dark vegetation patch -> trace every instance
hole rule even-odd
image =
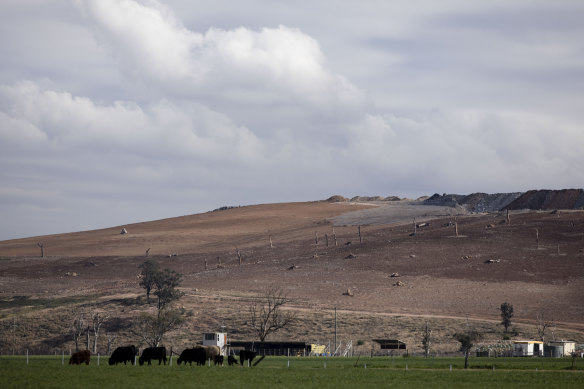
[[[27,307],[42,308],[54,308],[66,305],[77,304],[93,300],[96,296],[78,296],[62,297],[53,299],[39,298],[31,298],[31,296],[16,295],[16,296],[0,298],[0,309],[7,309]]]

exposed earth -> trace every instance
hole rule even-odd
[[[371,350],[373,338],[403,339],[414,352],[421,350],[421,327],[428,321],[433,329],[435,350],[456,351],[457,345],[451,334],[463,328],[478,328],[486,334],[485,342],[497,343],[502,337],[499,306],[505,301],[514,305],[514,338],[534,338],[537,314],[543,314],[553,325],[547,337],[568,338],[584,344],[584,210],[539,211],[527,210],[472,212],[461,204],[433,205],[419,201],[374,201],[353,201],[274,204],[230,208],[207,213],[91,231],[0,242],[0,306],[3,350],[27,346],[45,350],[71,346],[67,333],[74,308],[92,301],[118,319],[119,342],[137,342],[127,329],[132,318],[149,307],[140,298],[145,292],[138,286],[138,267],[148,256],[183,274],[182,289],[186,294],[178,303],[188,319],[184,328],[169,335],[168,341],[179,347],[199,341],[201,332],[225,326],[232,339],[251,339],[251,332],[245,326],[248,302],[259,297],[266,286],[279,284],[291,300],[287,308],[299,312],[297,324],[274,335],[272,339],[289,339],[325,343],[332,339],[333,308],[337,309],[339,339],[362,342],[362,348]],[[41,258],[40,244],[44,247],[45,258]],[[11,327],[18,320],[22,325]]]

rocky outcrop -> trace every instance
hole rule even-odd
[[[567,209],[584,209],[584,189],[565,189],[563,190],[532,190],[524,193],[515,200],[504,207],[503,209],[516,210],[521,209],[544,210]]]
[[[512,210],[526,209],[537,210],[568,209],[584,209],[584,190],[580,189],[565,189],[563,190],[533,190],[523,193],[519,192],[491,194],[481,193],[475,193],[468,195],[446,194],[441,195],[435,194],[424,201],[425,204],[430,205],[448,206],[455,207],[460,206],[471,212],[494,212],[507,209]]]

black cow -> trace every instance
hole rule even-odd
[[[135,356],[137,355],[137,351],[136,346],[132,345],[130,346],[120,347],[116,348],[109,359],[109,365],[116,365],[123,362],[125,366],[128,361],[133,364],[135,363]]]
[[[239,355],[240,359],[240,363],[243,367],[245,361],[248,360],[250,365],[255,357],[257,356],[257,352],[249,350],[240,350],[240,354]]]
[[[234,355],[229,355],[228,358],[228,365],[231,366],[235,364],[236,366],[237,362],[237,360]]]
[[[219,365],[223,366],[224,360],[224,356],[220,355],[218,355],[214,357],[214,365]]]
[[[167,361],[167,360],[165,347],[154,347],[150,348],[147,348],[143,350],[142,354],[139,359],[139,364],[142,365],[146,362],[148,362],[148,365],[151,365],[151,360],[158,360],[160,365],[163,361],[165,366]]]
[[[182,352],[180,356],[177,360],[179,366],[183,361],[186,365],[187,361],[191,366],[194,361],[198,365],[204,365],[206,360],[206,354],[205,349],[199,347],[195,347],[197,348],[186,349]]]
[[[91,354],[89,350],[84,350],[72,354],[70,358],[69,363],[71,365],[80,365],[84,362],[88,366],[90,362],[90,358]]]

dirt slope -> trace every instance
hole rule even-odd
[[[246,304],[270,284],[280,284],[292,300],[291,307],[304,313],[304,320],[280,336],[323,338],[331,328],[321,324],[334,308],[351,315],[345,324],[353,337],[387,337],[389,331],[412,338],[412,327],[401,328],[380,326],[389,317],[432,317],[437,326],[447,318],[488,323],[491,337],[501,339],[494,323],[499,319],[498,307],[506,300],[515,306],[515,323],[533,324],[538,313],[544,312],[558,323],[557,332],[571,330],[570,337],[577,337],[577,331],[583,331],[584,315],[584,211],[538,212],[511,212],[509,223],[505,213],[469,214],[457,209],[434,207],[435,212],[408,202],[391,202],[364,204],[314,202],[306,203],[259,205],[127,226],[128,234],[120,235],[121,226],[104,230],[0,242],[0,311],[9,318],[11,305],[17,296],[27,296],[35,301],[97,296],[120,316],[129,318],[143,308],[130,302],[142,293],[137,280],[138,265],[144,261],[145,248],[151,247],[150,257],[184,275],[182,308],[193,315],[184,331],[190,334],[227,323],[229,332],[244,338],[251,335],[243,331]],[[38,241],[45,241],[48,258],[39,258]],[[424,222],[413,235],[412,212],[416,212],[418,223]],[[241,251],[241,265],[236,255],[236,247]],[[272,236],[272,247],[269,243],[268,230]],[[538,229],[539,246],[534,235]],[[448,331],[439,335],[447,339]]]
[[[36,243],[44,243],[46,256],[131,256],[144,255],[148,247],[151,255],[160,255],[192,253],[209,250],[251,246],[268,241],[270,234],[281,241],[295,239],[319,225],[328,223],[328,219],[348,211],[370,208],[372,205],[343,202],[336,203],[326,202],[307,202],[302,203],[267,204],[233,208],[224,210],[114,227],[105,229],[4,241],[0,241],[0,256],[34,256],[42,253]],[[127,234],[121,234],[122,227],[126,229]]]

